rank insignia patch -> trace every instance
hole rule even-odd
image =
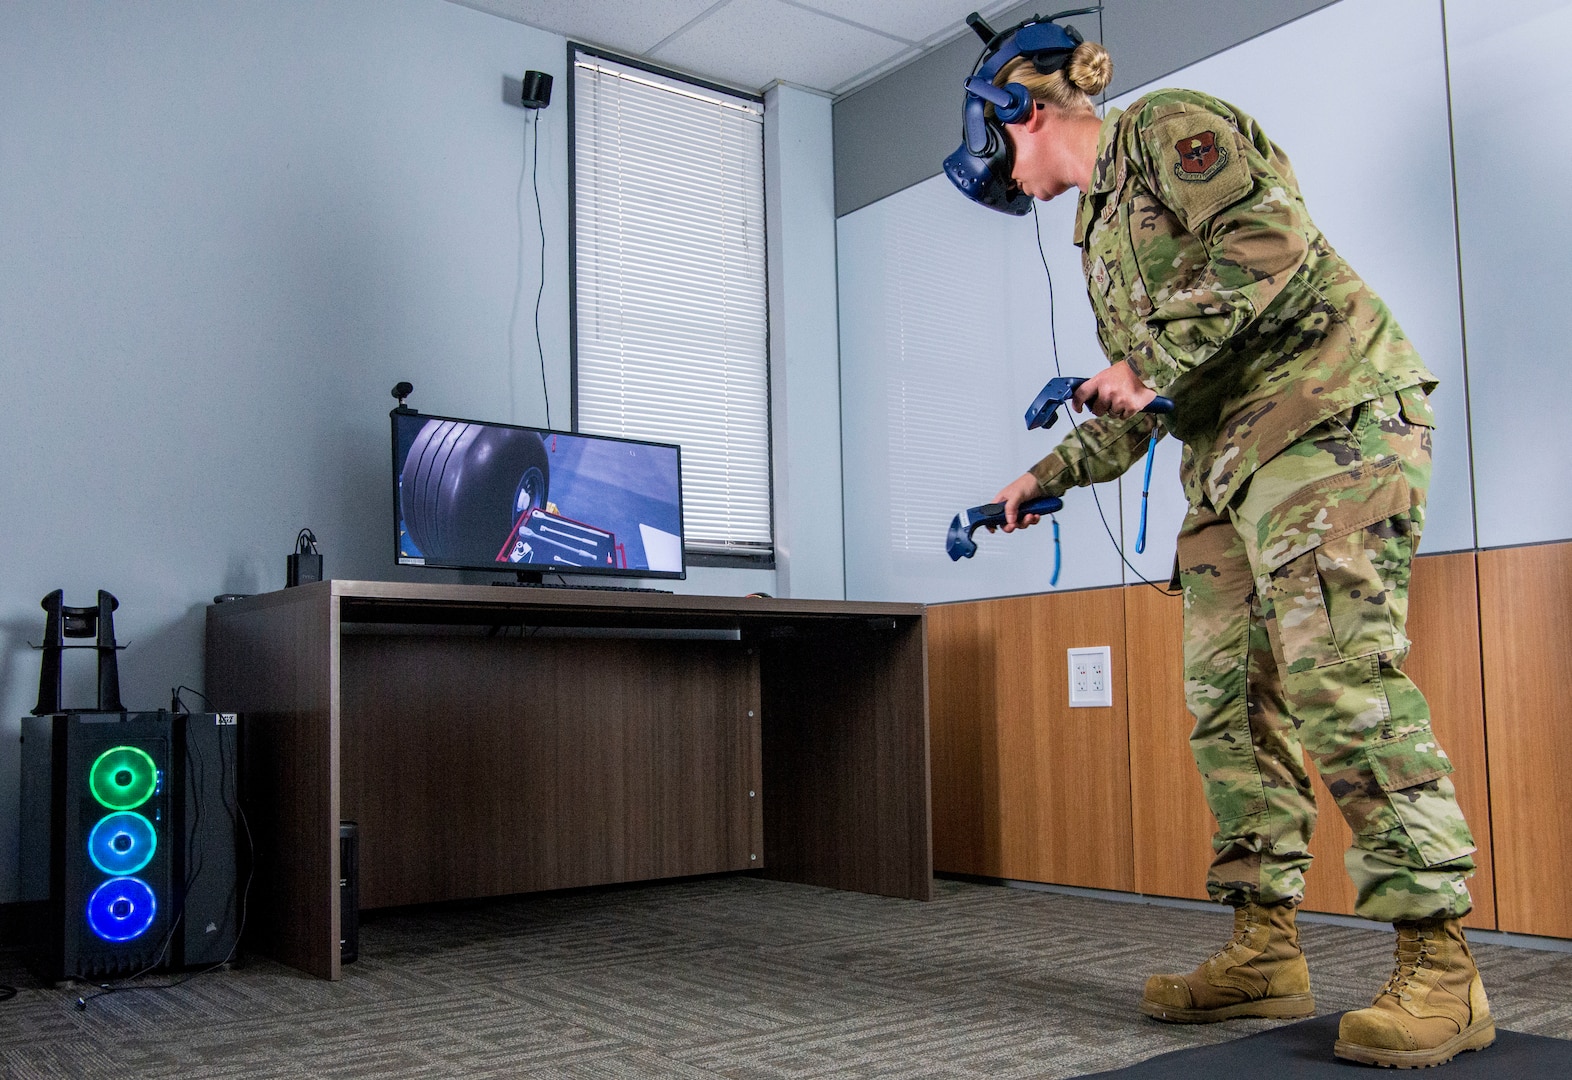
[[[1091,278],[1100,293],[1107,294],[1111,284],[1111,278],[1104,259],[1100,256],[1091,269]]]
[[[1179,140],[1174,146],[1180,157],[1174,168],[1175,175],[1182,180],[1193,182],[1210,181],[1229,161],[1228,150],[1217,145],[1216,136],[1212,131],[1206,130]]]

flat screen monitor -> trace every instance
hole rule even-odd
[[[685,575],[681,499],[680,448],[674,445],[588,435],[422,414],[404,408],[391,412],[396,560],[400,565],[514,572],[524,581],[539,581],[542,573],[595,574],[682,579]]]

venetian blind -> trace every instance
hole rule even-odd
[[[719,554],[767,554],[771,549],[762,107],[756,102],[578,52],[574,72],[574,209],[577,426],[583,432],[680,443],[682,450],[684,532],[689,551]]]

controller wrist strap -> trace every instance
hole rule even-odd
[[[1060,577],[1061,563],[1060,528],[1056,517],[1050,515],[1054,553],[1053,569],[1050,581],[1050,587],[1056,586]]]
[[[1155,427],[1150,438],[1146,458],[1141,501],[1141,509],[1139,527],[1135,550],[1137,554],[1144,553],[1147,528],[1147,515],[1150,483],[1154,458],[1159,435]]]

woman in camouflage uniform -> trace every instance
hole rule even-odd
[[[1385,305],[1335,252],[1309,218],[1288,159],[1250,116],[1206,94],[1163,89],[1099,120],[1089,97],[1107,87],[1112,65],[1101,46],[1087,41],[1061,69],[1043,74],[1025,57],[1006,65],[995,82],[1025,84],[1036,108],[1006,129],[1013,148],[1012,180],[1040,200],[1079,188],[1075,234],[1109,367],[1080,386],[1073,404],[1097,414],[995,498],[1007,505],[1008,531],[1036,523],[1015,513],[1022,500],[1117,477],[1142,456],[1155,425],[1184,442],[1181,475],[1190,506],[1178,539],[1178,583],[1184,595],[1186,699],[1197,722],[1190,742],[1217,825],[1207,891],[1236,910],[1234,938],[1192,973],[1150,977],[1141,1008],[1161,1020],[1205,1023],[1236,1016],[1308,1016],[1315,1008],[1294,922],[1316,810],[1301,750],[1307,750],[1355,834],[1345,864],[1358,889],[1357,914],[1397,926],[1396,969],[1370,1007],[1343,1016],[1336,1054],[1383,1065],[1434,1065],[1495,1038],[1487,1001],[1458,919],[1471,909],[1472,837],[1456,803],[1449,762],[1431,732],[1427,702],[1403,672],[1409,567],[1422,530],[1434,420],[1426,396],[1436,383]],[[1175,400],[1176,412],[1165,421],[1139,411],[1158,392]]]

